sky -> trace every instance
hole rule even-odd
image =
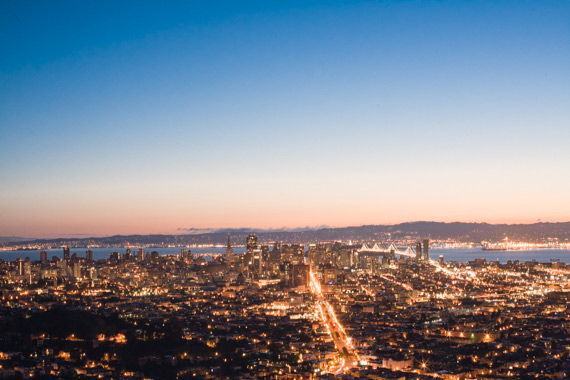
[[[417,220],[519,223],[570,221],[570,1],[186,1],[165,3],[149,1],[11,1],[0,1],[0,236],[47,237],[144,233],[175,233],[191,228],[272,228],[326,225],[392,224]]]

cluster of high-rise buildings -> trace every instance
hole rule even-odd
[[[304,246],[301,244],[283,244],[276,242],[271,246],[267,244],[259,244],[256,234],[251,234],[247,237],[245,254],[239,255],[235,255],[231,244],[231,238],[229,234],[228,235],[226,254],[225,258],[229,269],[238,271],[245,274],[246,277],[253,280],[266,279],[278,279],[292,286],[307,286],[309,282],[309,266],[306,259]]]
[[[570,327],[568,319],[570,271],[564,263],[510,262],[504,264],[478,259],[465,263],[430,260],[430,241],[425,239],[408,248],[380,242],[324,242],[307,245],[260,242],[254,233],[246,237],[245,252],[236,255],[229,234],[225,254],[203,256],[181,247],[179,255],[161,255],[153,249],[114,249],[106,259],[95,260],[91,249],[81,256],[64,247],[61,258],[42,252],[39,260],[0,261],[0,377],[75,377],[115,379],[254,378],[297,379],[306,378],[436,379],[459,380],[471,378],[502,379],[507,378],[561,378],[570,374]],[[67,317],[91,322],[77,330]]]
[[[256,234],[250,234],[245,243],[245,253],[236,255],[232,246],[230,233],[228,234],[225,255],[206,267],[210,272],[223,273],[230,279],[232,274],[242,274],[246,280],[278,280],[290,286],[307,286],[309,282],[309,272],[312,264],[321,279],[326,278],[326,282],[336,283],[342,279],[343,270],[351,269],[356,270],[366,269],[369,273],[375,273],[378,269],[387,267],[397,259],[394,245],[380,247],[376,242],[373,249],[368,249],[367,245],[347,245],[340,242],[328,242],[311,244],[306,247],[302,244],[283,244],[279,242],[268,244],[259,242]],[[62,257],[54,255],[49,261],[45,250],[40,252],[40,261],[33,264],[29,258],[17,260],[17,269],[11,273],[14,280],[31,284],[40,280],[54,280],[65,278],[77,280],[96,280],[98,269],[95,263],[92,250],[86,249],[84,257],[80,257],[76,252],[72,253],[69,247],[63,247]],[[115,249],[109,253],[109,263],[133,262],[144,263],[159,261],[159,251],[147,251],[143,248],[134,249],[126,248],[124,252]],[[182,262],[201,265],[208,264],[202,257],[193,255],[189,248],[181,248],[179,258]],[[429,240],[426,239],[416,244],[415,259],[429,262]],[[408,247],[409,252],[414,252]]]

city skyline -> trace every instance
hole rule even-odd
[[[566,146],[570,138],[568,103],[570,96],[570,27],[565,17],[570,9],[569,2],[457,2],[339,2],[213,2],[173,3],[167,8],[152,4],[99,2],[79,4],[1,3],[0,8],[0,82],[0,235],[43,238],[80,234],[102,236],[121,234],[175,233],[181,228],[290,228],[327,225],[337,227],[372,224],[392,224],[421,220],[503,223],[564,222],[569,220],[570,155]]]
[[[366,378],[423,380],[481,378],[562,379],[570,374],[568,321],[570,286],[569,249],[555,250],[537,260],[517,247],[487,247],[496,254],[489,255],[472,247],[441,248],[437,241],[412,239],[409,245],[321,241],[305,246],[299,243],[262,243],[256,234],[241,234],[241,248],[233,249],[228,235],[224,247],[129,247],[86,248],[84,253],[68,246],[44,247],[41,252],[20,251],[9,260],[0,260],[1,360],[3,377],[60,378],[74,372],[81,376],[105,379],[232,379],[254,378],[297,379]]]

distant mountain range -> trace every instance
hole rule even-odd
[[[559,223],[505,224],[469,223],[455,222],[451,223],[431,222],[411,222],[392,225],[367,225],[354,227],[309,229],[300,231],[294,230],[252,230],[240,229],[218,230],[214,232],[167,235],[119,235],[107,237],[40,239],[30,241],[6,242],[0,242],[0,246],[8,247],[18,245],[40,245],[57,247],[66,245],[72,247],[99,246],[133,246],[142,245],[146,246],[193,245],[222,245],[226,243],[227,233],[231,233],[231,238],[233,245],[244,245],[247,235],[251,233],[256,233],[260,243],[267,243],[277,241],[285,243],[312,243],[338,240],[360,242],[385,242],[412,239],[452,240],[462,242],[500,241],[507,237],[511,240],[531,242],[545,242],[549,239],[557,239],[561,242],[570,242],[570,222]]]
[[[7,236],[0,236],[0,243],[16,242],[29,241],[30,241],[30,238],[23,237]]]

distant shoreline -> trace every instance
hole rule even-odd
[[[436,247],[430,248],[430,257],[436,261],[442,254],[445,262],[452,261],[460,263],[466,263],[478,258],[504,263],[517,260],[521,262],[534,261],[545,263],[556,261],[570,263],[570,249],[558,248],[548,248],[505,251],[483,251],[481,246],[474,247]],[[158,251],[160,256],[169,255],[179,255],[182,248],[189,248],[195,255],[212,254],[225,254],[225,247],[191,247],[182,246],[178,247],[141,247],[147,252]],[[97,248],[79,247],[71,248],[71,254],[76,253],[79,258],[85,258],[85,251],[89,249],[93,251],[95,260],[108,259],[111,252],[119,252],[124,253],[128,247],[101,247]],[[32,261],[39,261],[41,250],[2,250],[0,254],[0,260],[9,261],[14,261],[20,258],[24,259],[29,256]],[[53,256],[63,258],[63,250],[59,248],[46,250],[50,261]],[[245,246],[233,246],[236,254],[241,254],[245,252]],[[140,247],[130,247],[131,251],[135,252]]]

